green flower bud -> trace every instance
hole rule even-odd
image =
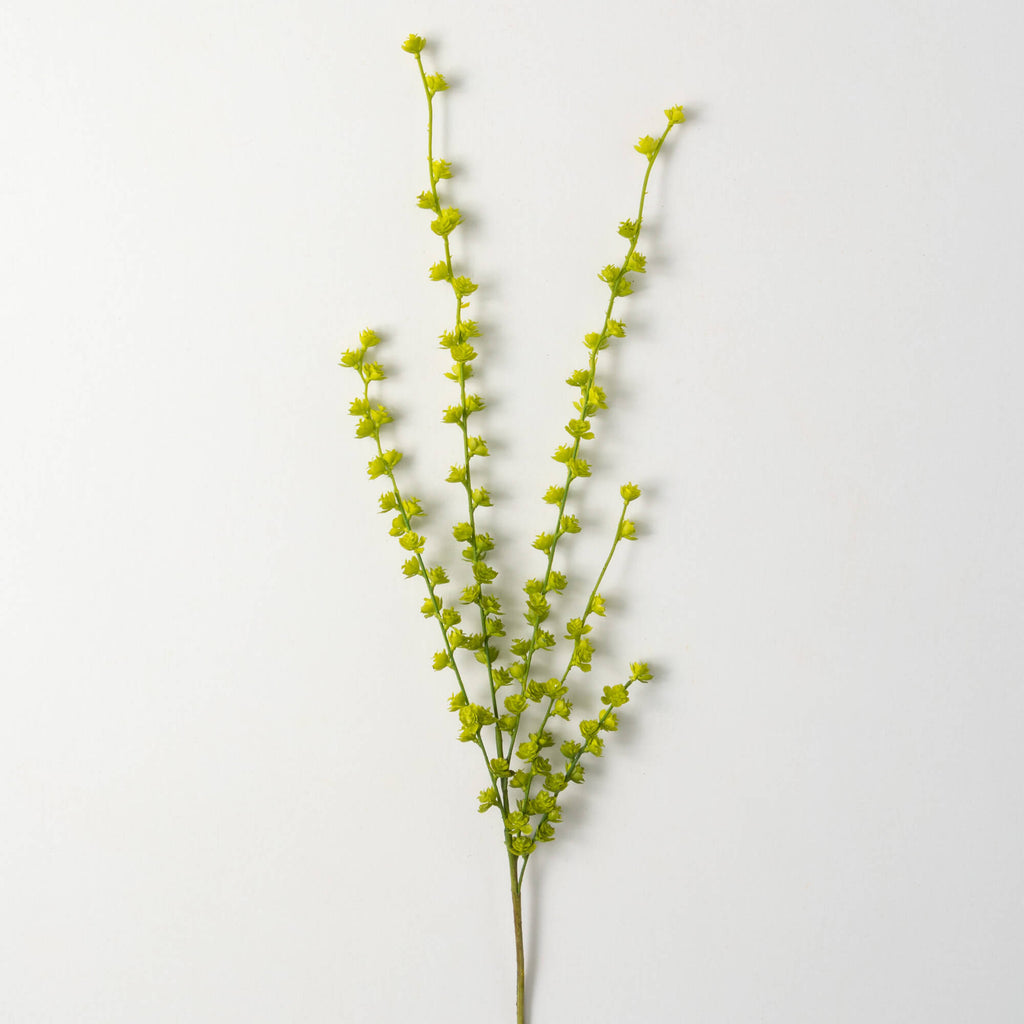
[[[535,813],[542,814],[547,814],[554,809],[557,804],[556,798],[550,791],[542,790],[533,800],[534,809]]]
[[[440,91],[444,91],[449,87],[443,75],[439,73],[426,75],[426,88],[428,93],[431,97]]]
[[[521,760],[529,762],[540,753],[540,748],[537,742],[533,740],[529,740],[521,743],[517,749],[516,756]]]
[[[417,553],[422,553],[426,540],[423,536],[418,534],[411,530],[404,533],[400,539],[401,546],[407,550],[413,551]]]
[[[592,630],[591,626],[587,625],[579,618],[574,618],[568,621],[565,627],[567,631],[565,635],[566,639],[572,639],[581,637]]]
[[[536,848],[536,843],[531,839],[525,836],[515,836],[510,838],[508,845],[510,852],[515,856],[530,856]]]
[[[498,570],[481,561],[475,561],[472,566],[473,575],[477,582],[483,584],[492,582],[498,576]]]
[[[640,138],[638,142],[634,147],[641,154],[647,156],[650,161],[657,153],[660,143],[649,135],[647,135]]]
[[[552,714],[565,720],[569,719],[572,709],[572,703],[563,699],[558,699],[552,707]]]
[[[552,571],[549,576],[548,581],[548,590],[554,591],[559,593],[567,586],[567,578],[563,573],[556,571]]]
[[[637,251],[633,251],[627,260],[625,270],[633,272],[642,273],[646,273],[646,257]]]
[[[410,34],[406,40],[402,44],[402,49],[407,52],[414,54],[421,52],[427,43],[424,38],[414,34]]]
[[[565,515],[561,517],[559,528],[563,534],[575,534],[581,532],[581,525],[575,515]]]
[[[562,791],[567,788],[567,782],[565,776],[560,773],[553,773],[548,775],[543,784],[544,788],[553,793],[557,793]]]
[[[594,435],[590,428],[589,420],[581,419],[573,419],[566,425],[565,429],[571,436],[583,439],[592,439]]]
[[[507,820],[508,829],[527,834],[531,833],[533,829],[528,815],[520,811],[509,813]]]
[[[630,664],[631,675],[629,680],[645,682],[653,678],[648,668],[647,662],[635,662]]]
[[[527,705],[527,701],[524,695],[518,694],[513,694],[504,699],[504,705],[508,712],[516,715],[521,714]]]
[[[462,220],[460,211],[456,208],[445,208],[440,212],[438,216],[431,224],[431,230],[436,234],[443,237],[449,235]]]
[[[616,686],[604,686],[601,702],[611,707],[619,707],[627,704],[630,698],[626,686],[618,683]]]

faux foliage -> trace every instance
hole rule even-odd
[[[386,441],[391,412],[376,397],[375,385],[387,377],[377,357],[378,334],[367,328],[340,361],[360,378],[361,388],[348,409],[357,420],[356,435],[373,445],[367,475],[385,483],[378,502],[403,553],[402,574],[420,580],[424,593],[421,614],[437,623],[439,648],[430,660],[433,671],[450,675],[456,685],[447,705],[457,721],[457,739],[479,750],[482,787],[478,799],[480,813],[495,812],[509,866],[517,970],[516,1021],[525,1024],[525,978],[521,900],[526,869],[542,846],[555,840],[568,790],[583,783],[589,759],[603,756],[607,736],[618,728],[618,716],[633,697],[634,685],[652,679],[646,662],[634,661],[615,679],[593,685],[589,675],[595,650],[594,625],[607,611],[600,589],[619,543],[636,539],[637,529],[628,512],[642,492],[633,482],[620,486],[621,510],[604,559],[584,604],[567,618],[559,597],[569,584],[557,558],[563,539],[583,529],[570,501],[592,472],[586,449],[595,438],[595,421],[607,407],[607,394],[598,382],[600,353],[626,336],[626,324],[614,316],[618,301],[632,293],[631,275],[645,273],[647,260],[637,248],[644,221],[644,205],[651,172],[671,130],[685,120],[680,105],[665,110],[666,123],[658,136],[645,135],[634,145],[645,165],[637,212],[617,227],[626,252],[597,273],[609,292],[602,320],[583,339],[586,363],[566,379],[574,397],[563,440],[553,450],[557,478],[542,496],[550,520],[532,543],[538,554],[538,573],[522,585],[523,599],[510,638],[495,584],[499,575],[492,538],[481,523],[492,503],[488,489],[480,484],[480,460],[490,457],[487,442],[475,424],[486,400],[471,389],[481,329],[466,313],[477,286],[453,257],[452,237],[463,220],[459,208],[446,204],[452,164],[434,153],[433,121],[435,98],[449,87],[442,73],[427,73],[421,60],[426,40],[411,34],[401,47],[414,57],[427,102],[427,185],[416,199],[438,241],[440,258],[429,267],[429,277],[451,290],[453,318],[438,340],[453,361],[447,374],[452,394],[441,418],[454,427],[455,461],[446,479],[460,491],[464,514],[451,529],[465,563],[457,568],[431,563],[420,522],[427,514],[420,499],[404,491],[400,482],[402,453]],[[602,709],[596,718],[575,721],[574,695],[599,691]],[[562,667],[555,675],[537,671],[541,662]]]

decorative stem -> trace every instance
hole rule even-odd
[[[509,852],[508,857],[509,861],[516,953],[517,974],[516,979],[516,1024],[525,1024],[525,963],[522,919],[521,886],[517,868],[518,857]]]

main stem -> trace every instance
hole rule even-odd
[[[517,857],[510,852],[508,855],[509,863],[516,951],[517,976],[516,981],[516,1024],[525,1024],[525,963],[522,918],[521,883],[517,869]]]

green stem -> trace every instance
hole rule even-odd
[[[522,917],[521,878],[517,870],[517,857],[509,851],[508,856],[509,862],[516,958],[516,1024],[525,1024],[525,964]]]
[[[423,558],[419,552],[413,552],[419,566],[419,574],[425,582],[429,596],[435,607],[434,617],[439,625],[446,654],[457,681],[461,695],[469,702],[468,695],[455,659],[455,654],[438,611],[440,604],[435,595],[435,589]],[[413,524],[405,509],[402,499],[400,489],[392,467],[387,467],[387,474],[406,530],[413,530]],[[490,758],[484,743],[479,734],[474,737],[474,741],[481,751],[492,783],[498,782],[490,765]],[[380,427],[375,427],[373,435],[378,455],[382,459],[384,452],[380,438]],[[369,404],[369,381],[364,378],[364,400]],[[362,377],[361,366],[359,372]]]
[[[565,774],[567,779],[578,764],[586,750],[585,748],[577,752],[567,763]],[[613,707],[606,707],[598,717],[598,731],[613,711]],[[525,854],[522,859],[522,867],[518,876],[518,882],[521,887],[530,854]],[[548,813],[543,813],[537,826],[537,831],[548,819]],[[628,693],[634,680],[628,680],[624,685]]]
[[[471,534],[469,543],[476,551],[477,535],[469,445],[467,399],[464,374],[459,373],[459,380],[462,415],[460,422],[462,441],[464,475],[463,484],[466,494],[468,510],[468,518]],[[441,208],[434,169],[433,146],[433,103],[421,57],[417,52],[415,56],[428,106],[427,141],[428,174],[435,212],[440,213]],[[481,583],[478,597],[475,601],[479,614],[484,657],[494,717],[499,718],[499,711],[486,613],[483,606],[483,585]],[[452,287],[456,302],[455,319],[455,334],[458,339],[464,304],[454,285],[454,269],[448,236],[442,236],[448,280]],[[501,777],[497,782],[502,806],[503,818],[507,818],[509,811],[509,801],[507,779]],[[497,758],[504,759],[503,738],[500,728],[495,724],[495,744]]]
[[[615,531],[615,536],[605,561],[589,596],[581,621],[584,626],[591,613],[593,602],[619,543],[621,539],[621,533],[629,502],[624,502]],[[558,698],[552,696],[548,698],[548,703],[537,731],[542,733],[551,715],[555,704]],[[572,668],[572,655],[568,662],[559,680],[559,687],[563,685]],[[524,793],[524,801],[529,801],[535,776],[531,776],[528,781]],[[525,855],[524,860],[524,868],[527,859],[529,855]],[[546,814],[541,821],[548,820]],[[514,745],[515,733],[511,738]],[[575,761],[567,772],[575,766]]]

